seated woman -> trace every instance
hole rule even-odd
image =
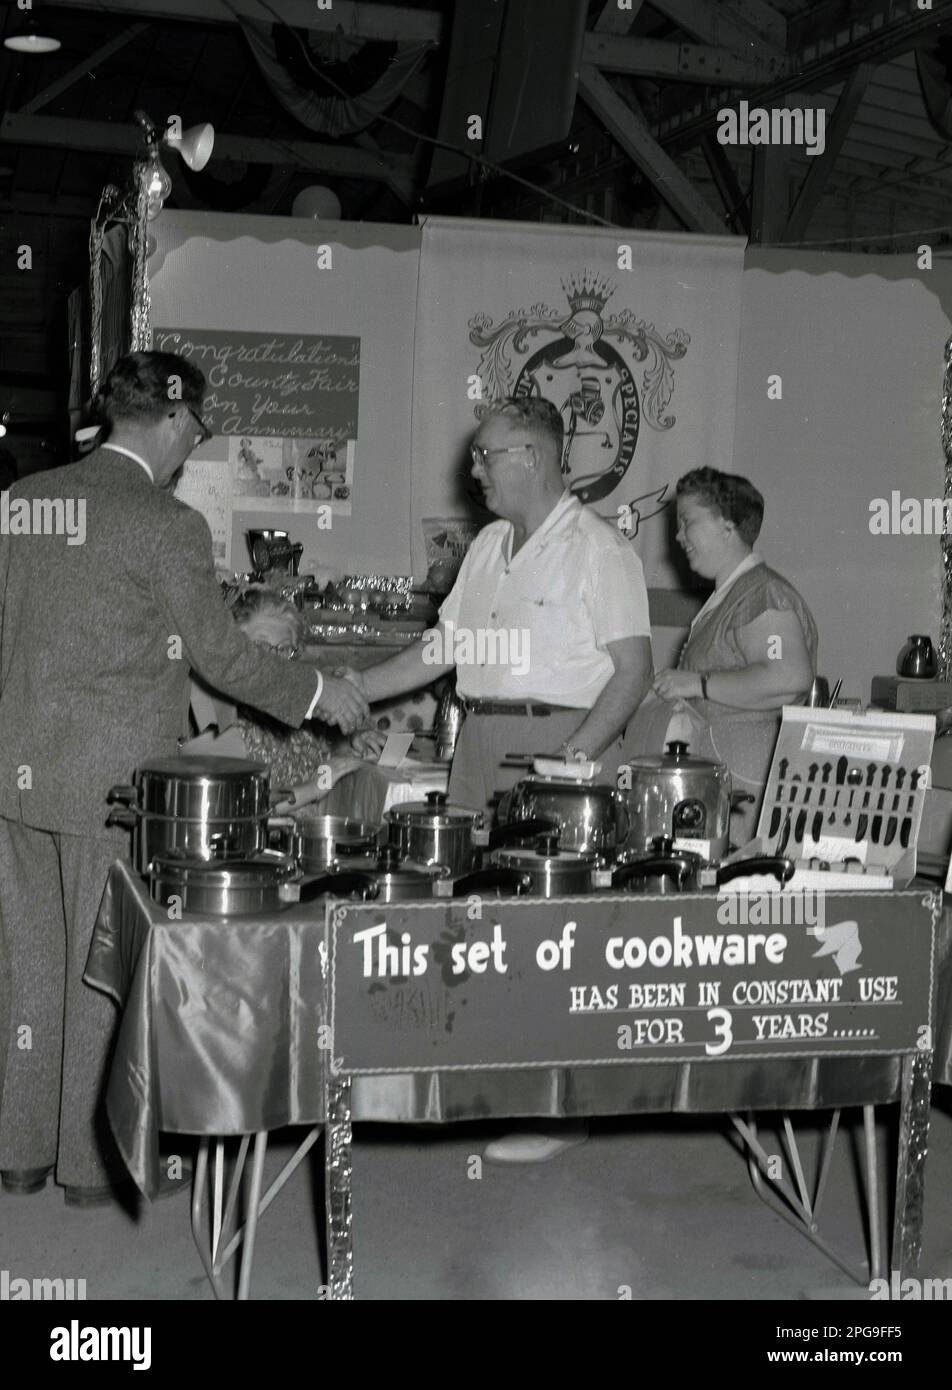
[[[746,479],[705,467],[688,472],[677,482],[677,540],[694,572],[714,582],[714,591],[694,619],[676,669],[662,670],[625,732],[623,759],[663,751],[666,742],[677,737],[689,743],[691,754],[727,764],[734,789],[754,798],[732,818],[731,838],[738,846],[753,837],[784,704],[802,703],[816,672],[817,631],[811,612],[797,590],[752,550],[762,525],[765,504],[759,491]]]
[[[289,729],[256,712],[217,705],[219,724],[218,734],[203,733],[180,746],[183,754],[205,753],[251,759],[270,766],[272,788],[290,793],[274,807],[279,814],[321,801],[326,812],[380,822],[387,789],[386,780],[366,762],[377,758],[385,737],[374,730],[358,731],[347,744],[313,722],[298,730]],[[248,589],[232,606],[232,615],[252,641],[267,646],[291,659],[297,657],[306,636],[305,619],[294,606],[263,585]],[[339,792],[326,801],[341,782]]]

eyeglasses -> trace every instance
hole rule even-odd
[[[198,427],[199,433],[196,442],[196,447],[201,444],[205,443],[213,437],[213,432],[204,421],[192,407],[186,404],[186,408]]]
[[[489,448],[474,443],[469,446],[469,451],[472,462],[478,466],[487,467],[489,458],[494,455],[516,453],[534,447],[530,444],[524,444],[499,448]]]

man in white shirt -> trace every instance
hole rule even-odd
[[[450,793],[453,802],[481,809],[525,773],[499,766],[507,753],[547,753],[594,760],[607,754],[608,774],[614,780],[618,738],[652,682],[652,666],[647,595],[640,560],[620,532],[565,490],[561,469],[562,423],[557,409],[543,398],[498,401],[485,414],[471,446],[472,472],[490,509],[501,518],[483,529],[470,547],[453,589],[441,607],[439,626],[391,659],[361,672],[358,680],[371,703],[415,688],[456,667],[457,687],[467,709],[451,772]]]

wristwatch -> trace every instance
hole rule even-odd
[[[590,761],[589,756],[587,752],[576,746],[568,743],[561,745],[561,750],[565,755],[565,760]]]

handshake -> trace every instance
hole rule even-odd
[[[346,666],[334,667],[331,674],[324,676],[321,696],[315,708],[314,714],[327,723],[337,725],[344,734],[348,735],[363,727],[369,716],[369,705],[361,673]]]

